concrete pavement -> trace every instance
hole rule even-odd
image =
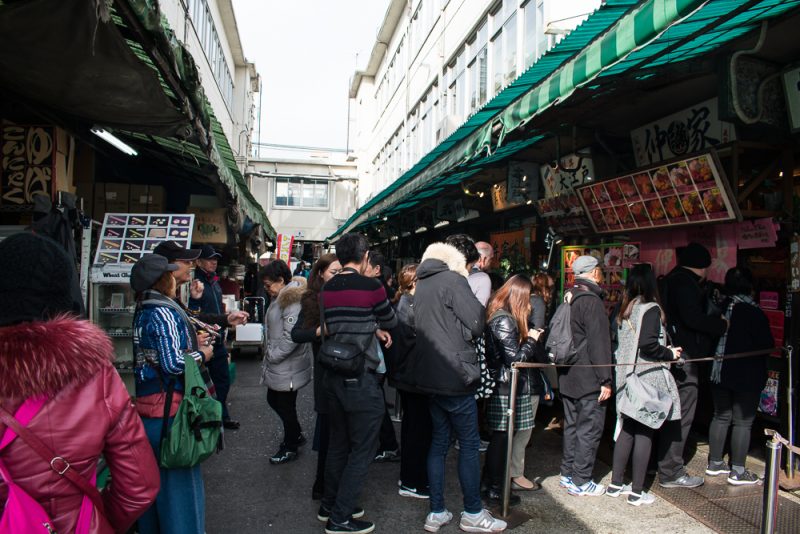
[[[298,460],[285,465],[271,466],[267,460],[276,450],[282,436],[280,421],[266,403],[266,388],[258,384],[260,365],[256,358],[244,356],[237,360],[238,378],[229,396],[232,416],[242,422],[241,430],[226,432],[226,449],[203,464],[206,488],[207,534],[249,533],[322,533],[324,525],[315,519],[319,503],[310,499],[316,464],[316,454],[311,448],[314,426],[312,385],[302,388],[298,397],[298,411],[303,430],[309,441],[301,450]],[[711,531],[674,506],[660,498],[650,507],[634,507],[626,504],[624,498],[596,497],[570,497],[558,484],[561,443],[561,434],[536,429],[527,452],[526,474],[530,477],[540,477],[544,490],[535,493],[519,492],[523,502],[517,508],[531,515],[532,519],[512,531],[523,533],[636,533],[647,532],[702,533]],[[368,519],[376,523],[376,532],[399,533],[423,532],[422,526],[428,510],[428,501],[400,497],[397,493],[399,463],[372,464],[361,502]],[[462,509],[455,464],[458,452],[452,448],[448,458],[446,505],[457,516]],[[594,475],[604,483],[610,481],[610,467],[598,462]],[[442,534],[460,532],[456,523],[441,529]]]

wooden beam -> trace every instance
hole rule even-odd
[[[742,204],[758,186],[760,186],[776,169],[778,165],[778,160],[773,160],[771,164],[766,168],[739,193],[737,199],[738,204]],[[738,177],[736,177],[737,182],[738,184]]]

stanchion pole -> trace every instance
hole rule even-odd
[[[761,534],[774,534],[777,523],[778,505],[778,490],[780,466],[780,460],[782,444],[773,437],[767,444],[767,453],[768,453],[764,484],[764,496],[762,504],[762,509]]]
[[[795,445],[794,424],[794,398],[793,375],[793,347],[790,345],[786,347],[787,353],[788,375],[787,393],[788,409],[788,440],[790,445]],[[795,464],[794,454],[790,446],[787,452],[787,477],[790,481],[794,479]]]
[[[513,445],[514,423],[516,407],[516,396],[519,371],[515,364],[512,364],[511,371],[511,377],[509,407],[507,414],[508,418],[508,432],[506,458],[503,487],[502,516],[507,518],[509,514],[510,495],[511,489],[511,461]]]

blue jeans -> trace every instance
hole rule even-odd
[[[431,512],[441,512],[445,510],[444,494],[445,462],[450,443],[451,430],[459,442],[458,472],[463,498],[464,511],[468,513],[479,513],[482,509],[480,494],[480,471],[479,448],[480,442],[478,426],[477,404],[473,395],[463,396],[432,396],[430,403],[430,408],[432,423],[432,441],[427,461],[430,495]]]
[[[143,534],[204,534],[205,504],[204,488],[200,465],[191,468],[171,469],[159,468],[161,482],[161,486],[155,502],[138,520],[138,533]],[[159,418],[142,418],[147,437],[158,459],[160,451],[160,440],[163,420]]]

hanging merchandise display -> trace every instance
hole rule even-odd
[[[741,219],[738,207],[732,200],[733,196],[729,188],[728,182],[714,153],[708,152],[655,167],[643,169],[634,173],[578,188],[579,197],[596,233],[612,233],[653,228],[692,225]]]
[[[561,276],[562,300],[565,289],[571,288],[575,282],[575,278],[572,268],[573,262],[580,256],[587,255],[595,257],[603,267],[604,280],[600,284],[606,293],[604,303],[609,316],[616,306],[621,302],[628,268],[639,261],[640,243],[608,243],[593,245],[571,246],[562,247],[562,263]]]

